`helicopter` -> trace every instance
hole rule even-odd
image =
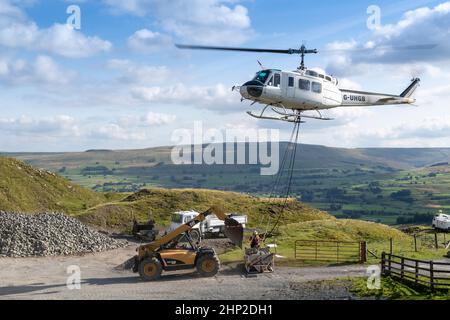
[[[256,114],[250,111],[246,112],[251,116],[258,119],[277,120],[296,123],[302,122],[302,118],[322,120],[334,120],[322,115],[321,111],[341,107],[362,107],[388,105],[414,104],[417,100],[412,97],[420,83],[420,78],[413,78],[407,88],[400,95],[343,89],[338,87],[339,80],[331,75],[305,68],[305,55],[310,54],[318,54],[318,49],[307,49],[304,44],[298,49],[289,49],[285,50],[206,46],[195,45],[175,44],[178,49],[237,51],[264,53],[287,54],[298,54],[302,57],[300,66],[295,71],[285,71],[277,69],[264,69],[257,72],[253,79],[240,86],[234,86],[231,90],[240,92],[241,102],[246,100],[251,101],[251,105],[258,104],[264,105],[260,113]],[[429,45],[410,47],[414,49],[428,49]],[[315,111],[317,115],[304,114],[309,111]],[[272,111],[271,115],[267,115],[268,111]]]

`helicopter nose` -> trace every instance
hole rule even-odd
[[[252,98],[250,97],[257,98],[261,97],[261,96],[263,92],[263,85],[259,82],[254,81],[250,81],[241,86],[240,92],[243,97]]]

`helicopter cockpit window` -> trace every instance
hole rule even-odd
[[[266,81],[270,75],[270,71],[266,70],[265,70],[258,72],[253,80],[258,81],[262,83],[265,84]]]
[[[302,90],[310,91],[310,81],[308,80],[303,79],[299,79],[299,88]]]
[[[322,93],[322,84],[317,82],[312,82],[312,91],[316,93]]]

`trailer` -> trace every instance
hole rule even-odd
[[[274,272],[274,258],[275,254],[271,252],[269,247],[264,248],[245,248],[244,265],[245,269],[248,275],[252,274],[265,273],[270,273]]]

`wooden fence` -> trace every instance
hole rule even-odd
[[[426,261],[407,258],[383,252],[381,259],[381,271],[383,276],[391,276],[420,285],[428,287],[432,290],[437,289],[450,289],[450,263],[442,262]]]
[[[354,262],[363,263],[367,261],[366,252],[366,242],[354,242],[332,241],[306,240],[297,240],[295,243],[295,259],[306,261],[337,262],[335,263]]]

